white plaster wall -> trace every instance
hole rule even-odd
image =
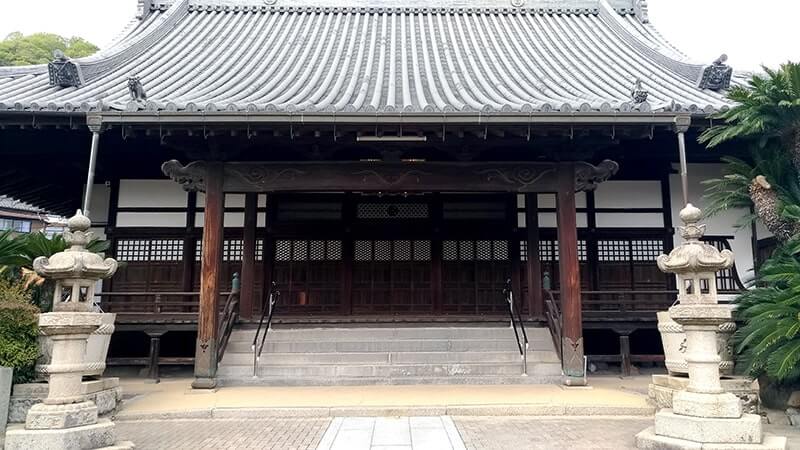
[[[104,225],[108,223],[108,215],[110,196],[110,188],[104,184],[94,184],[92,190],[92,194],[89,207],[89,217],[94,225]]]
[[[717,235],[734,236],[731,245],[736,258],[736,263],[740,278],[744,281],[752,278],[752,272],[754,265],[754,257],[752,248],[750,227],[736,228],[735,224],[745,215],[750,213],[746,210],[732,210],[704,219],[704,222],[707,226],[706,234],[712,236]],[[689,201],[701,209],[705,209],[705,204],[702,198],[706,187],[701,184],[703,180],[718,178],[722,175],[722,164],[688,164]],[[670,182],[672,209],[672,219],[676,230],[674,241],[677,246],[682,240],[676,228],[682,224],[679,217],[679,212],[683,207],[683,201],[680,175],[678,173],[670,175]],[[675,165],[676,172],[680,168]]]
[[[664,228],[664,217],[662,213],[618,213],[596,213],[596,224],[597,228],[628,228],[632,227],[641,228]]]
[[[538,194],[538,207],[546,209],[556,208],[556,194]],[[579,192],[575,194],[576,208],[586,208],[586,194],[583,192]]]
[[[169,180],[120,180],[119,201],[118,206],[122,208],[127,207],[178,207],[185,208],[187,204],[187,192],[184,191],[179,184]]]
[[[117,227],[186,227],[186,214],[181,212],[161,212],[157,213],[151,212],[120,212],[117,216]]]
[[[556,213],[539,213],[539,228],[557,228],[557,218]],[[587,214],[585,213],[576,213],[576,222],[578,228],[588,228]]]
[[[661,184],[659,180],[609,180],[599,185],[595,192],[595,208],[662,208],[661,188]],[[650,225],[636,225],[634,226],[648,226]]]

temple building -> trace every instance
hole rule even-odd
[[[284,368],[336,363],[316,361],[338,330],[355,344],[378,336],[381,328],[394,330],[373,346],[334,346],[373,369],[359,382],[448,382],[514,382],[520,373],[492,374],[492,352],[516,352],[520,341],[509,328],[509,298],[530,336],[530,381],[564,376],[569,383],[581,383],[588,362],[629,365],[662,361],[654,315],[676,301],[674,279],[658,270],[654,260],[681,240],[673,228],[685,199],[680,176],[680,155],[688,159],[688,199],[702,207],[702,180],[721,176],[720,156],[746,153],[733,145],[712,152],[697,144],[697,135],[712,123],[710,115],[729,106],[725,90],[744,79],[721,59],[695,63],[664,39],[651,24],[645,0],[163,0],[139,0],[139,12],[111,46],[92,56],[73,60],[58,53],[49,65],[0,68],[0,193],[65,216],[83,207],[122,265],[97,296],[101,309],[119,314],[109,363],[150,365],[155,375],[159,364],[194,364],[198,387],[211,387],[222,377],[229,383],[252,362],[251,342],[261,321],[272,320],[277,335],[267,334],[265,355],[296,353]],[[764,230],[734,228],[736,213],[709,218],[708,242],[736,252],[736,266],[719,274],[718,291],[735,294],[754,268],[760,248],[770,243]],[[405,380],[394,351],[436,367]],[[298,384],[304,372],[272,371],[264,382]],[[423,341],[449,329],[460,329],[439,347]],[[335,369],[320,374],[358,383],[358,374]],[[548,364],[547,351],[556,355],[556,372],[535,369]],[[369,352],[386,352],[389,361],[368,359]],[[475,355],[475,361],[452,356],[459,349]],[[316,329],[321,341],[302,348],[314,335]],[[375,333],[357,337],[359,328]]]

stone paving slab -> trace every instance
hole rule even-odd
[[[452,423],[452,419],[448,417],[379,417],[377,418],[338,418],[333,421],[324,436],[317,450],[465,450],[464,446],[460,436]]]

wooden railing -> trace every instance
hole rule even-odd
[[[677,290],[615,290],[606,290],[604,291],[582,291],[582,308],[585,313],[595,314],[600,313],[627,314],[633,315],[640,314],[647,314],[665,310],[673,304],[677,296]]]
[[[96,293],[95,297],[99,299],[101,308],[105,312],[121,314],[159,315],[177,315],[196,316],[199,308],[199,292],[159,291],[144,292],[136,291],[128,292],[106,292]],[[232,291],[220,292],[220,299],[227,299]],[[224,304],[220,301],[222,309]]]
[[[562,344],[562,315],[559,303],[555,298],[552,291],[545,289],[543,292],[545,311],[545,315],[555,348],[558,355],[559,359],[563,361]]]

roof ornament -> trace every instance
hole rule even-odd
[[[710,65],[704,67],[701,73],[698,83],[698,87],[702,89],[709,89],[715,91],[723,90],[729,88],[733,72],[733,68],[726,64],[728,58],[727,54],[723,54]]]
[[[634,5],[634,13],[636,18],[642,23],[649,23],[649,17],[647,0],[635,0]]]
[[[518,8],[522,7],[526,4],[526,0],[510,0],[511,5],[514,7]]]
[[[63,53],[63,51],[57,49],[53,52],[54,60],[48,63],[49,78],[51,86],[69,87],[79,87],[84,83],[83,76],[80,66],[77,62],[73,61]]]
[[[138,0],[137,5],[137,10],[136,19],[142,20],[146,18],[150,13],[152,7],[153,1],[151,0]]]
[[[129,76],[127,84],[130,96],[133,102],[142,103],[147,101],[147,95],[145,90],[138,75],[133,73]]]
[[[637,78],[634,84],[634,86],[631,92],[631,98],[635,104],[640,104],[646,102],[649,95],[648,91],[644,89],[643,84],[641,79]]]

